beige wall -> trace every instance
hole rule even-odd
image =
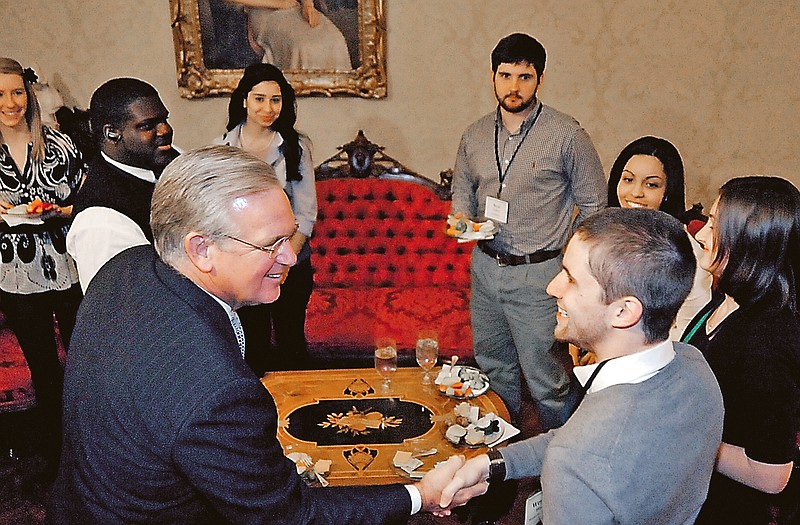
[[[495,107],[490,84],[489,53],[499,38],[517,30],[531,33],[542,41],[549,54],[542,100],[576,117],[590,131],[607,171],[621,147],[642,134],[664,135],[679,147],[687,165],[688,200],[710,204],[718,186],[732,176],[754,173],[782,175],[800,185],[800,118],[800,4],[795,0],[535,0],[387,0],[389,97],[382,100],[303,98],[299,104],[299,125],[315,142],[315,164],[336,152],[336,146],[349,141],[359,129],[410,168],[433,178],[452,165],[461,132],[470,122]],[[0,53],[29,64],[34,60],[59,88],[69,104],[85,107],[94,88],[113,76],[138,76],[156,85],[171,113],[177,144],[187,149],[205,144],[224,129],[227,99],[183,100],[177,94],[174,56],[167,0],[26,0],[20,3],[0,0],[0,18],[5,22],[0,38]]]

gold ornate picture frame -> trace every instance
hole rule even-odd
[[[315,47],[327,50],[346,46],[347,66],[328,67],[326,62],[321,66],[299,64],[293,57],[291,65],[278,63],[280,58],[294,52],[285,44],[300,34],[299,9],[277,10],[255,9],[244,7],[248,0],[170,0],[171,20],[176,59],[177,78],[180,95],[185,98],[197,98],[230,94],[239,82],[246,65],[264,60],[260,53],[271,53],[269,46],[264,46],[260,34],[277,18],[299,26],[285,27],[291,38],[282,38],[276,42],[274,60],[267,59],[280,67],[299,96],[318,95],[329,96],[340,95],[367,98],[385,98],[387,93],[386,73],[384,0],[315,0],[324,25],[335,42]],[[278,32],[270,30],[266,37],[273,36]],[[303,58],[311,53],[302,52]],[[270,20],[262,24],[264,17]]]

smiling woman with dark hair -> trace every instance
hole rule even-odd
[[[608,207],[637,208],[645,208],[663,211],[680,220],[685,216],[685,198],[684,167],[680,153],[673,144],[662,138],[651,136],[644,136],[633,141],[624,148],[615,161],[611,169],[608,184]],[[671,340],[678,340],[691,319],[711,298],[712,276],[698,265],[696,270],[693,288],[678,313],[670,333]],[[690,236],[695,255],[699,257],[701,250],[700,245]]]
[[[771,509],[780,501],[774,496],[785,489],[797,456],[798,415],[800,411],[800,319],[798,315],[798,280],[800,276],[800,192],[788,181],[775,177],[754,176],[733,179],[723,185],[710,213],[709,222],[696,234],[704,249],[700,264],[718,277],[718,287],[713,300],[692,320],[683,339],[703,352],[718,380],[725,403],[724,431],[707,501],[698,519],[697,524],[740,524],[755,525],[772,523]],[[797,506],[796,494],[783,499]]]
[[[259,376],[268,369],[300,368],[304,366],[307,353],[307,343],[305,337],[305,313],[313,285],[310,248],[308,244],[317,217],[317,201],[310,140],[295,129],[297,114],[295,91],[278,68],[270,64],[255,64],[247,67],[229,102],[229,119],[226,127],[228,131],[213,142],[240,148],[269,163],[275,170],[279,182],[290,200],[299,229],[289,241],[298,257],[282,287],[283,292],[276,303],[245,307],[239,312],[247,340],[247,362]],[[273,327],[278,349],[273,351],[271,343]]]

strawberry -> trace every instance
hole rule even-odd
[[[26,212],[29,214],[40,214],[46,211],[48,211],[54,208],[54,204],[47,202],[45,202],[38,198],[37,198],[27,205]]]

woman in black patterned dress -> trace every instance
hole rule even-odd
[[[55,467],[60,447],[60,426],[63,373],[58,357],[53,317],[55,313],[63,343],[68,344],[81,296],[76,266],[66,251],[65,240],[70,221],[72,198],[80,183],[84,172],[84,163],[75,145],[66,135],[42,125],[39,105],[31,85],[36,79],[33,71],[8,58],[0,58],[0,211],[3,219],[0,223],[0,306],[14,330],[29,367],[36,394],[43,448],[51,467]],[[54,206],[42,214],[39,221],[24,213],[24,206],[38,199]]]

